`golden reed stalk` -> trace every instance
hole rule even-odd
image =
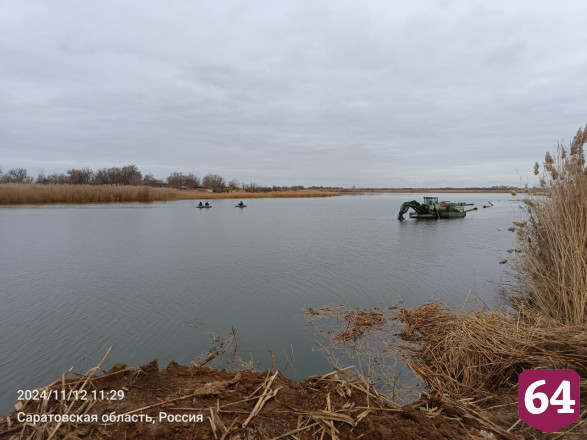
[[[9,183],[0,185],[0,205],[68,203],[75,204],[121,202],[145,202],[178,200],[221,199],[243,199],[277,197],[327,197],[341,195],[334,191],[311,190],[281,191],[250,193],[243,191],[237,191],[230,193],[211,193],[198,191],[182,190],[170,188],[157,188],[146,186],[89,185],[76,185],[62,184],[50,185]]]

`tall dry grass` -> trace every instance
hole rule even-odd
[[[136,202],[170,201],[175,200],[223,199],[227,198],[236,199],[244,199],[274,197],[326,197],[340,195],[340,193],[329,191],[309,190],[287,191],[278,191],[263,193],[249,193],[242,191],[230,193],[214,193],[191,191],[185,191],[169,188],[155,188],[147,186],[90,185],[80,185],[58,184],[54,185],[22,184],[9,183],[11,184],[0,184],[0,205],[68,203],[76,204],[91,203]]]
[[[536,430],[520,422],[518,414],[518,375],[526,369],[574,369],[583,379],[587,374],[587,338],[585,326],[568,326],[542,320],[535,321],[515,316],[503,311],[488,312],[483,310],[467,312],[429,303],[410,311],[403,310],[398,319],[404,322],[403,338],[415,344],[404,351],[404,359],[413,371],[427,387],[432,397],[440,402],[439,406],[458,407],[468,416],[489,422],[500,431],[505,439],[536,438]],[[558,435],[584,431],[587,421],[587,412],[583,411],[578,420]],[[583,408],[587,400],[587,382],[582,380],[580,401]]]
[[[514,303],[523,310],[554,320],[563,325],[587,325],[587,169],[585,165],[584,145],[587,141],[587,125],[584,130],[579,130],[567,149],[559,144],[556,155],[546,154],[541,174],[539,163],[535,164],[535,173],[540,176],[541,196],[528,196],[524,201],[528,220],[516,223],[512,230],[516,231],[518,240],[516,255],[512,263],[518,283]]]
[[[49,185],[27,184],[0,184],[0,204],[10,205],[15,204],[36,204],[69,203],[75,204],[90,203],[131,202],[144,202],[178,200],[183,198],[183,194],[180,190],[165,188],[154,188],[145,186],[83,185],[69,185],[65,184]]]
[[[587,342],[584,326],[547,325],[542,321],[538,322],[520,319],[502,311],[487,312],[482,310],[467,312],[460,310],[451,310],[434,303],[427,303],[411,311],[402,310],[398,319],[404,322],[403,337],[427,348],[422,351],[418,350],[409,354],[407,360],[415,372],[432,391],[458,398],[482,398],[510,391],[516,387],[518,374],[525,369],[574,369],[582,376],[587,375]]]

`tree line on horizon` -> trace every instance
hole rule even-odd
[[[192,173],[172,172],[166,179],[159,179],[150,174],[143,175],[136,165],[128,165],[121,167],[104,168],[94,171],[87,167],[78,169],[74,168],[68,169],[66,173],[57,173],[47,174],[40,172],[36,178],[30,175],[26,169],[22,168],[11,169],[5,173],[0,168],[0,183],[19,183],[48,185],[53,184],[88,185],[112,185],[162,187],[181,189],[204,189],[216,192],[224,192],[231,189],[252,192],[292,191],[308,189],[321,190],[341,190],[343,187],[319,186],[312,186],[306,187],[302,185],[284,186],[268,186],[260,185],[254,182],[242,183],[234,179],[227,181],[220,175],[209,173],[201,179]],[[495,185],[488,188],[492,190],[510,190],[519,188],[506,185]],[[353,186],[353,190],[369,190],[382,188],[357,188]],[[463,189],[488,189],[485,187],[464,187]],[[405,187],[410,190],[418,188]],[[452,187],[445,187],[444,189],[452,189]]]
[[[5,174],[0,168],[0,183],[19,183],[30,184],[34,183],[43,185],[58,184],[81,185],[111,185],[134,186],[167,187],[179,189],[204,189],[222,193],[228,189],[241,189],[247,192],[263,192],[297,190],[307,189],[303,185],[287,186],[262,186],[254,182],[246,183],[241,183],[234,179],[227,182],[221,175],[209,173],[201,179],[192,173],[173,172],[165,179],[157,179],[151,174],[143,174],[134,164],[121,167],[104,168],[94,171],[87,167],[78,169],[74,168],[68,169],[66,173],[58,173],[46,174],[42,172],[35,178],[29,174],[27,170],[23,168],[10,169]],[[309,187],[311,189],[324,187]]]

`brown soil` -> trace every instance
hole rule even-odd
[[[72,379],[61,379],[48,386],[46,390],[81,390],[94,391],[125,390],[124,399],[115,401],[97,400],[59,402],[54,400],[21,402],[20,412],[28,414],[96,414],[98,422],[80,423],[67,422],[60,425],[54,422],[31,424],[17,422],[17,410],[8,418],[0,417],[0,439],[148,439],[268,439],[272,438],[303,439],[386,439],[390,440],[429,439],[502,439],[507,437],[492,430],[491,426],[457,408],[430,399],[399,407],[380,395],[369,384],[359,381],[343,370],[297,383],[284,377],[278,372],[255,373],[250,371],[230,372],[194,366],[188,367],[172,362],[164,370],[160,370],[156,360],[135,370],[120,364],[99,377],[92,372]],[[102,423],[102,415],[113,413],[127,416],[143,414],[153,416],[154,422],[128,422]],[[202,422],[172,422],[158,419],[161,412],[171,415],[202,415]]]

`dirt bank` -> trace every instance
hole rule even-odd
[[[389,440],[428,439],[506,439],[479,420],[457,408],[443,405],[432,400],[423,400],[400,408],[382,396],[366,383],[354,378],[346,371],[341,370],[325,376],[311,378],[299,383],[289,380],[276,371],[260,373],[219,371],[203,367],[188,367],[172,362],[162,371],[154,361],[137,369],[120,364],[99,375],[89,374],[57,381],[45,388],[48,393],[82,396],[84,389],[88,400],[34,400],[19,402],[19,410],[0,420],[0,439],[56,439],[75,438],[110,439],[268,439],[272,438],[305,439],[385,439]],[[59,420],[29,423],[35,415],[70,414],[78,416],[78,422],[69,421],[59,424]],[[121,417],[113,423],[101,419],[113,413]],[[108,400],[102,396],[121,396],[116,390],[125,392],[122,400]],[[188,422],[190,416],[201,421]],[[93,414],[98,421],[89,421]],[[153,418],[152,423],[145,415]]]

